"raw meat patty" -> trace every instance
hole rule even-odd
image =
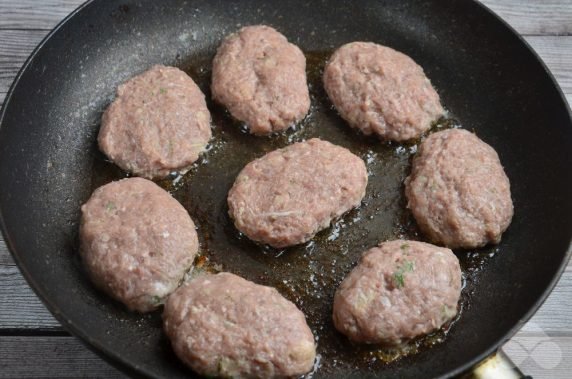
[[[335,328],[356,342],[394,346],[438,329],[456,315],[461,289],[461,272],[459,262],[451,250],[420,242],[397,240],[383,243],[367,251],[362,257],[360,262],[343,281],[337,290],[334,298],[333,319]]]
[[[495,150],[472,133],[465,130],[452,129],[432,134],[420,145],[419,150],[413,161],[412,172],[405,182],[405,191],[408,201],[408,207],[412,212],[421,230],[434,242],[453,248],[470,248],[482,246],[488,243],[499,243],[503,232],[509,227],[513,214],[513,206],[510,190],[510,184]]]
[[[323,79],[326,92],[340,114],[352,127],[360,129],[366,135],[374,133],[387,140],[403,141],[419,137],[422,133],[430,128],[432,122],[440,117],[444,112],[438,95],[425,75],[422,68],[406,55],[387,47],[367,42],[354,42],[342,46],[334,52],[326,66]]]
[[[194,223],[184,208],[165,191],[151,181],[141,178],[130,178],[107,184],[95,190],[91,197],[81,208],[82,212],[80,230],[80,253],[87,271],[94,284],[114,298],[124,303],[129,309],[141,312],[148,312],[162,304],[167,296],[176,289],[193,262],[199,246]]]
[[[121,168],[136,175],[148,178],[162,178],[175,171],[183,173],[196,161],[211,137],[210,116],[203,94],[191,78],[182,71],[176,68],[157,65],[145,72],[129,80],[118,87],[116,99],[107,109],[103,115],[98,140],[100,149]]]
[[[247,164],[238,176],[228,195],[229,213],[238,229],[251,239],[279,248],[302,243],[310,239],[319,231],[327,227],[331,221],[351,209],[359,205],[365,194],[368,178],[364,162],[348,150],[319,139],[312,140],[294,144],[272,152]]]
[[[163,316],[165,330],[178,357],[199,374],[212,377],[263,378],[278,378],[299,376],[311,370],[316,355],[313,335],[306,322],[304,314],[292,303],[284,298],[273,288],[255,284],[231,273],[221,273],[216,275],[201,276],[191,281],[171,295],[166,304]]]
[[[213,99],[226,106],[235,119],[245,122],[252,134],[263,135],[284,130],[302,119],[309,112],[310,100],[305,71],[306,63],[305,57],[298,47],[288,42],[284,36],[271,27],[261,25],[245,27],[227,37],[219,48],[213,62],[212,87]]]

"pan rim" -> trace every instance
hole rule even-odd
[[[147,377],[146,373],[134,367],[115,353],[108,351],[99,343],[85,334],[68,319],[65,316],[55,304],[52,304],[49,298],[45,293],[22,263],[8,232],[4,218],[4,213],[0,203],[0,230],[5,243],[19,270],[29,286],[55,319],[59,322],[63,329],[79,340],[85,346],[116,368],[127,374],[136,373]],[[2,129],[6,111],[11,101],[13,93],[18,85],[23,75],[47,42],[55,35],[73,18],[83,10],[98,0],[87,0],[76,8],[62,20],[51,30],[47,34],[33,50],[19,70],[7,93],[0,111],[0,130]]]
[[[18,268],[33,291],[66,331],[79,339],[82,343],[99,356],[115,367],[128,374],[149,377],[149,373],[144,371],[141,367],[134,365],[114,352],[105,348],[98,340],[91,337],[85,333],[66,317],[64,313],[52,302],[22,263],[17,250],[8,233],[1,204],[0,205],[0,229],[7,247]],[[486,349],[475,357],[440,377],[445,378],[455,377],[466,372],[483,360],[500,349],[502,345],[516,334],[526,322],[530,320],[547,299],[559,281],[569,262],[572,257],[572,236],[571,234],[566,252],[557,271],[541,295],[518,322]],[[68,15],[53,28],[41,41],[35,48],[19,70],[7,93],[0,111],[0,130],[2,129],[6,112],[11,102],[13,94],[22,77],[45,44],[49,41],[72,19],[88,7],[99,1],[97,0],[87,0]],[[571,125],[572,125],[572,110],[560,86],[552,73],[538,54],[522,36],[506,21],[484,4],[477,0],[465,0],[465,2],[475,4],[496,21],[501,24],[526,47],[526,49],[540,65],[557,92],[561,101],[565,108]]]
[[[534,315],[544,303],[560,280],[572,256],[572,232],[571,234],[565,254],[556,273],[552,278],[549,284],[534,304],[516,324],[504,335],[499,337],[496,342],[482,353],[464,365],[451,372],[442,378],[454,377],[469,371],[473,367],[477,365],[488,357],[494,354],[524,326]],[[518,31],[496,13],[480,1],[476,0],[467,0],[474,3],[489,15],[499,22],[524,45],[529,52],[541,66],[544,72],[549,78],[557,92],[561,101],[566,109],[569,121],[572,123],[572,109],[555,77],[546,64],[538,54]]]

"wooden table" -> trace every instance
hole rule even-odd
[[[117,378],[124,376],[99,358],[66,332],[45,308],[28,286],[15,265],[3,241],[0,238],[0,378],[41,377],[94,377]],[[552,294],[538,312],[504,348],[505,352],[528,374],[538,378],[572,378],[572,264],[569,264],[565,273]],[[537,52],[552,71],[567,97],[569,104],[572,100],[572,0],[484,0],[483,2],[511,24]],[[62,19],[84,0],[0,0],[0,106],[13,79],[27,57],[46,34]]]

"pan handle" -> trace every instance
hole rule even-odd
[[[460,378],[462,379],[532,379],[532,377],[524,375],[505,353],[500,350],[498,351],[481,362],[472,369],[473,370]]]

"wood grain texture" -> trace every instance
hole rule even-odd
[[[0,330],[32,330],[40,332],[59,332],[64,331],[60,325],[47,310],[28,285],[16,266],[0,266]]]
[[[503,18],[521,34],[563,35],[572,33],[572,5],[570,0],[481,0],[481,2]],[[0,5],[0,29],[39,29],[50,30],[61,20],[77,7],[82,4],[83,0],[1,0]]]
[[[0,29],[37,29],[50,30],[59,22],[85,1],[82,0],[0,0]]]
[[[10,254],[6,245],[2,239],[1,235],[0,237],[0,267],[3,266],[11,266],[15,265],[13,259]]]
[[[74,337],[36,337],[0,336],[0,378],[108,378],[112,379],[119,378],[127,378],[121,373],[90,351]],[[23,364],[23,362],[33,362],[33,364]]]
[[[572,25],[570,21],[572,17],[572,5],[570,0],[550,0],[546,1],[540,0],[481,0],[481,2],[505,20],[520,33],[526,35],[565,35],[572,34]],[[50,30],[60,21],[84,2],[79,0],[1,0],[0,5],[0,29],[37,29]]]
[[[28,57],[34,49],[41,41],[48,32],[41,30],[0,30],[0,104],[3,104],[4,99],[9,88],[18,72]]]
[[[526,35],[568,35],[572,34],[572,0],[479,0],[506,21],[521,34]]]
[[[90,351],[76,339],[72,337],[0,337],[0,378],[100,378],[125,378],[125,376]],[[525,373],[537,379],[568,378],[572,367],[572,336],[552,336],[541,333],[527,333],[515,339],[503,349],[520,368]],[[35,363],[32,365],[22,365],[23,359]]]
[[[555,77],[569,101],[572,95],[572,36],[559,37],[533,36],[528,36],[524,38],[545,63],[548,67]],[[570,22],[572,26],[572,16]],[[572,9],[572,2],[570,6]]]

